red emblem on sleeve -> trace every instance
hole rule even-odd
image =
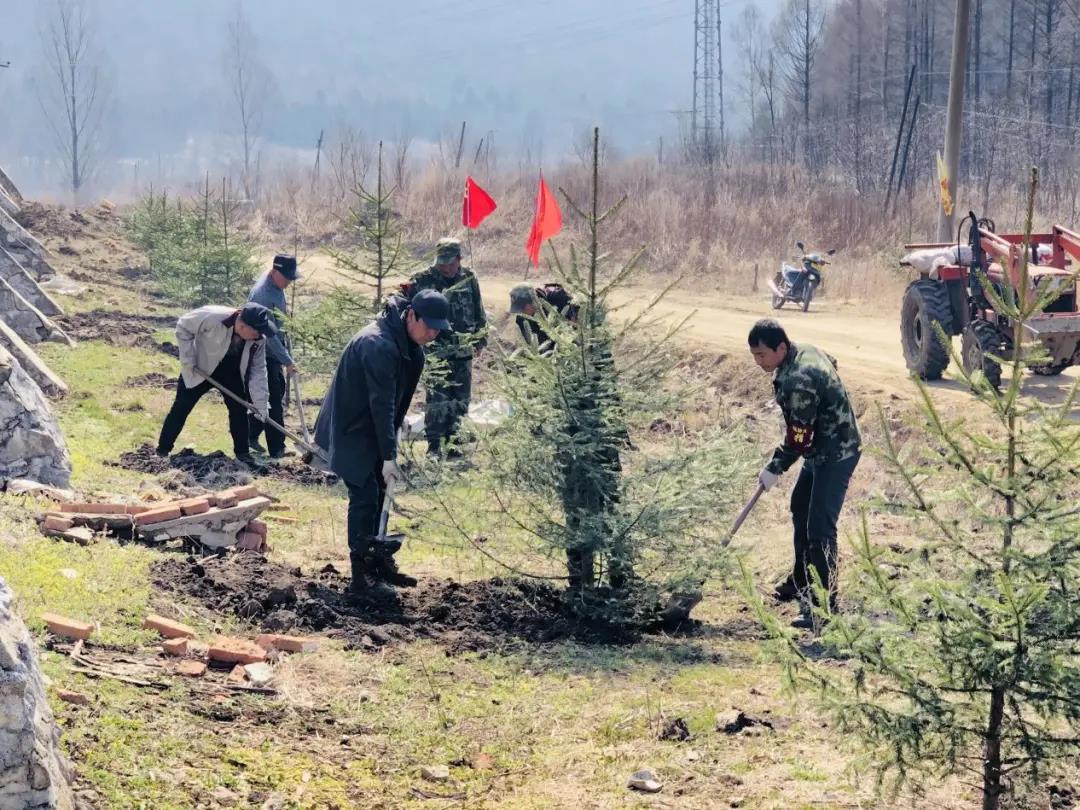
[[[803,454],[810,450],[813,440],[814,433],[812,426],[796,424],[788,424],[786,442],[791,448],[795,449],[798,453]]]

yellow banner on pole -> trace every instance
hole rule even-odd
[[[950,188],[948,172],[945,164],[939,151],[936,155],[937,166],[941,203],[946,216],[952,216],[954,206]]]

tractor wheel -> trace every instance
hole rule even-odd
[[[771,304],[773,309],[781,309],[785,301],[784,296],[773,293],[771,297]],[[777,273],[774,279],[774,284],[777,289],[782,289],[783,278],[781,274]]]
[[[989,356],[1003,357],[1005,342],[1000,332],[992,325],[984,321],[975,320],[968,324],[962,335],[962,357],[964,368],[969,375],[981,370],[990,384],[996,391],[1001,385],[1001,366]]]
[[[1034,374],[1042,376],[1056,376],[1060,374],[1072,364],[1067,361],[1062,362],[1031,366],[1030,369]]]
[[[935,326],[940,326],[947,336],[952,334],[952,315],[947,292],[943,284],[926,278],[922,278],[911,283],[904,294],[901,313],[901,336],[903,352],[908,369],[924,380],[939,380],[950,361],[949,349],[941,341]]]

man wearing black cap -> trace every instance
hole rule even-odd
[[[399,296],[390,296],[381,315],[352,338],[342,354],[315,424],[315,442],[327,452],[330,468],[345,481],[349,493],[348,534],[352,575],[350,593],[362,597],[380,591],[388,595],[387,585],[415,586],[416,580],[400,573],[392,556],[399,548],[379,537],[379,520],[387,483],[405,480],[396,462],[397,435],[409,407],[425,362],[423,347],[449,328],[450,304],[442,294],[432,290],[417,291],[411,301]]]
[[[266,338],[276,336],[277,328],[269,310],[260,304],[248,303],[241,309],[212,305],[202,307],[179,317],[176,328],[181,368],[175,399],[162,427],[157,447],[158,456],[166,456],[171,452],[188,416],[196,404],[212,387],[207,376],[242,399],[251,402],[259,414],[265,417],[268,411],[268,391],[265,356]],[[229,417],[229,427],[237,460],[251,467],[256,467],[248,448],[248,414],[244,407],[228,398],[224,398]]]
[[[283,425],[286,388],[286,374],[294,374],[297,370],[287,344],[284,332],[280,331],[281,323],[277,313],[287,313],[285,289],[298,278],[296,257],[287,255],[276,255],[270,270],[259,279],[253,287],[249,296],[249,301],[259,304],[270,310],[280,333],[266,340],[266,362],[269,393],[269,415],[271,420]],[[249,420],[249,445],[252,450],[265,452],[258,439],[265,428],[267,447],[271,458],[278,459],[286,456],[285,437],[281,432],[254,417]]]

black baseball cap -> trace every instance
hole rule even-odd
[[[296,281],[299,277],[299,273],[295,256],[280,254],[274,257],[272,269],[278,271],[290,281]]]
[[[429,289],[425,289],[416,293],[411,300],[411,306],[417,316],[421,318],[428,327],[448,332],[451,328],[448,318],[450,309],[448,301],[442,293]]]
[[[249,302],[240,310],[240,319],[248,326],[256,330],[265,337],[271,337],[277,335],[279,330],[268,308],[257,303]]]

